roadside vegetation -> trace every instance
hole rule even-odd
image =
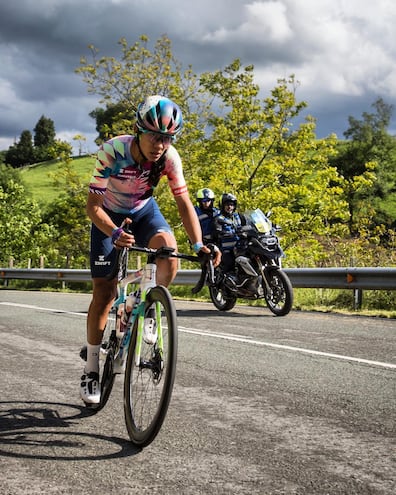
[[[282,226],[282,245],[286,252],[284,267],[366,266],[396,266],[396,139],[388,131],[393,108],[379,97],[361,117],[349,116],[343,139],[334,135],[321,139],[316,138],[315,117],[305,116],[308,103],[297,100],[299,82],[292,75],[279,81],[264,99],[260,97],[260,88],[255,82],[254,66],[244,66],[237,59],[215,72],[196,75],[191,67],[185,68],[173,57],[170,39],[161,36],[151,49],[148,38],[143,36],[131,46],[121,38],[119,59],[100,56],[98,49],[92,46],[89,59],[83,56],[77,71],[86,83],[88,91],[101,96],[101,107],[92,110],[91,117],[95,119],[99,143],[115,134],[133,132],[135,108],[145,95],[159,93],[169,96],[182,107],[186,126],[176,145],[183,159],[185,174],[192,197],[196,190],[205,186],[213,189],[218,197],[225,191],[237,195],[240,211],[260,207],[263,211],[272,210],[272,219]],[[22,131],[19,143],[0,153],[0,265],[17,267],[88,268],[89,223],[85,213],[87,186],[94,164],[94,157],[86,156],[71,159],[72,145],[55,140],[55,124],[42,115],[34,130],[34,137],[29,130]],[[333,308],[351,307],[351,291],[332,293],[296,290],[296,308],[318,307]],[[155,193],[165,215],[174,229],[181,251],[190,248],[165,181],[161,181]],[[363,303],[381,311],[391,310],[396,307],[394,293],[366,291]],[[75,140],[82,144],[85,136],[77,135]]]

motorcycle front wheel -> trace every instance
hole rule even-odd
[[[238,297],[232,296],[221,287],[215,286],[210,286],[209,289],[210,296],[213,303],[216,308],[221,311],[228,311],[232,309],[235,305]]]
[[[269,291],[266,285],[267,284],[263,283],[264,295],[267,305],[271,312],[277,316],[285,316],[290,312],[293,302],[293,289],[289,278],[281,269],[274,269],[266,272],[266,279],[269,286]]]

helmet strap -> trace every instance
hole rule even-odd
[[[142,163],[145,162],[149,161],[147,157],[144,154],[141,148],[140,143],[140,137],[141,133],[139,131],[136,133],[136,137],[134,141],[135,141],[141,158],[143,158],[138,161],[138,164],[141,168]]]

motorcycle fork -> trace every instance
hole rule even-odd
[[[264,282],[266,289],[266,290],[268,294],[271,290],[271,289],[266,276],[266,269],[265,271],[266,265],[263,264],[259,256],[256,256],[255,259],[261,275],[262,279]]]

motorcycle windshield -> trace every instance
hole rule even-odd
[[[266,216],[260,209],[254,209],[256,210],[249,211],[245,213],[245,217],[247,218],[248,222],[252,224],[256,228],[259,233],[270,233],[272,225],[270,220]]]

